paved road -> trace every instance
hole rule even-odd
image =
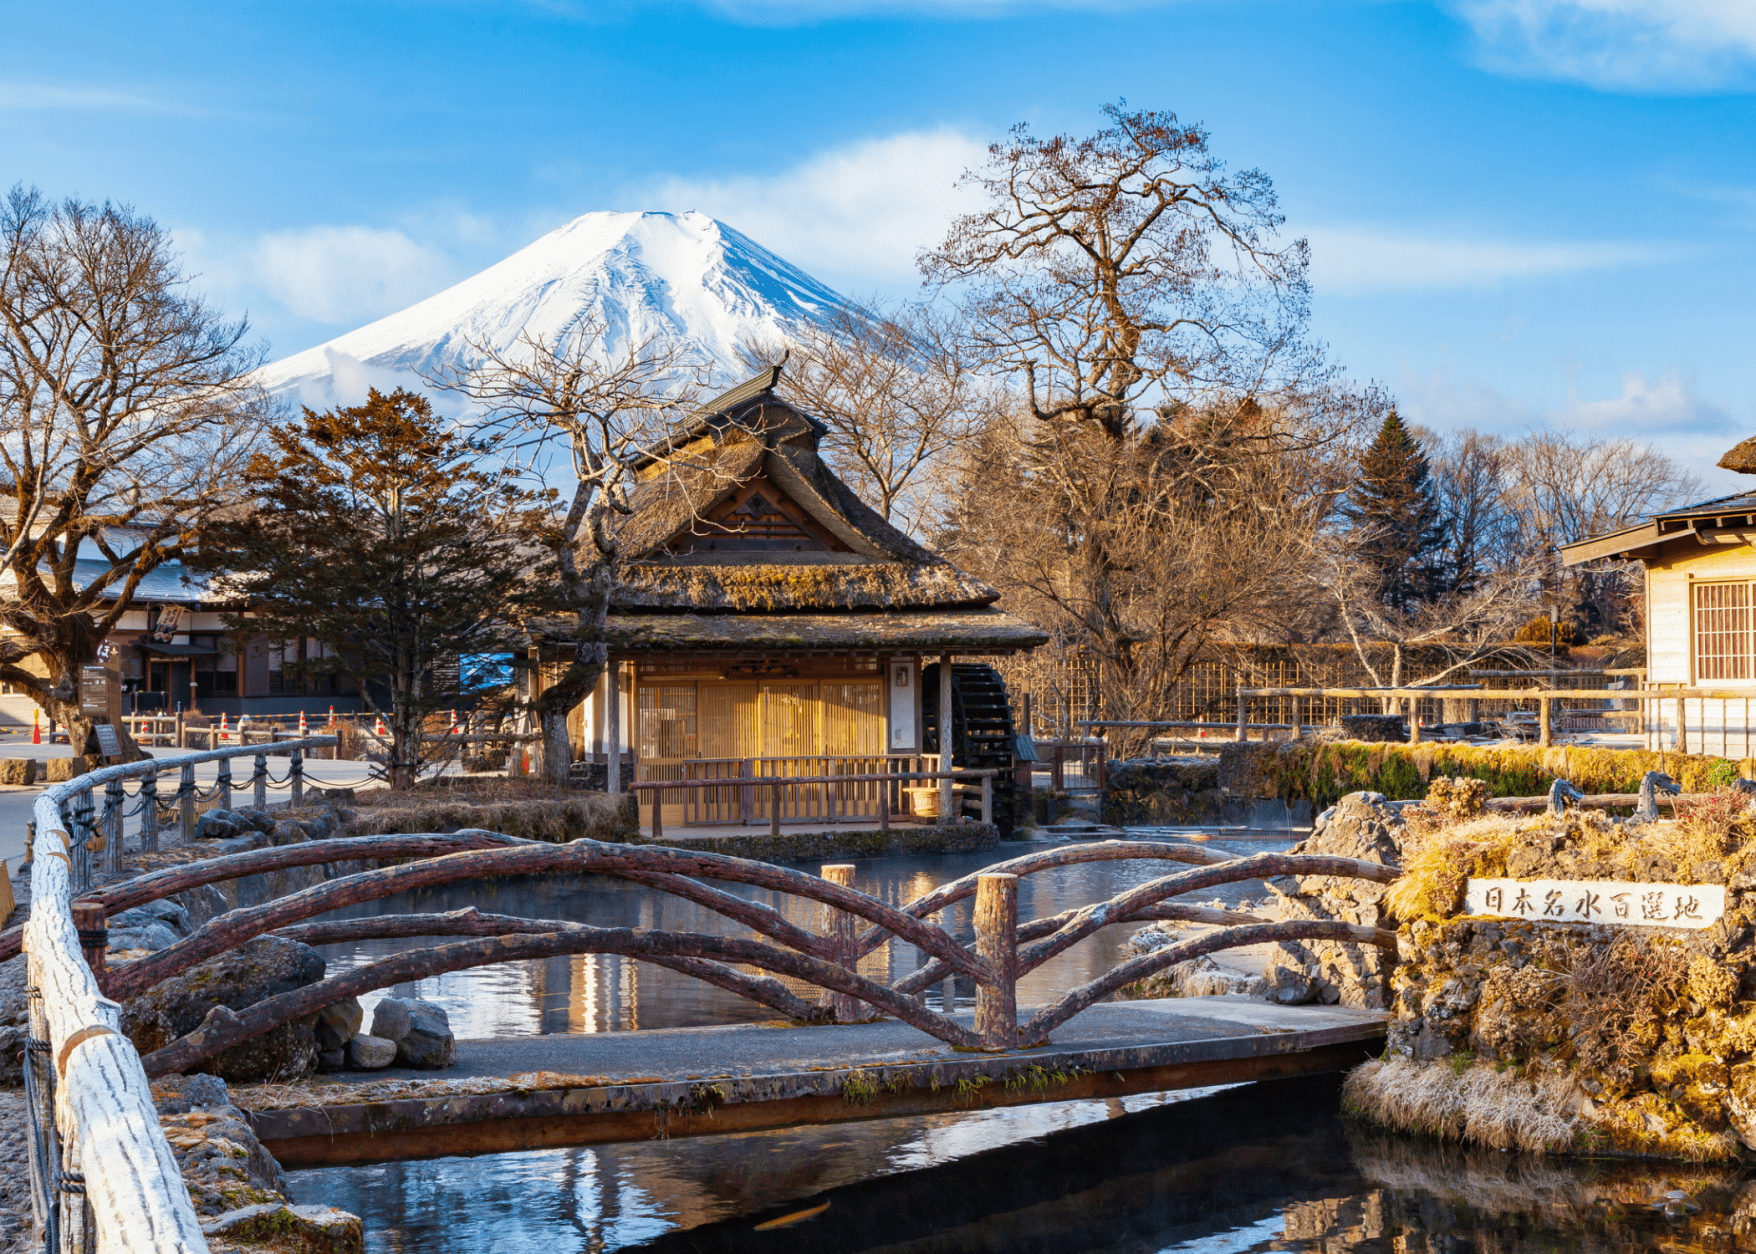
[[[24,858],[26,827],[32,817],[32,806],[44,787],[0,787],[0,853],[9,873],[15,875]],[[366,763],[307,759],[304,772],[308,783],[332,787],[362,786],[369,783]],[[0,739],[0,758],[34,758],[41,761],[72,756],[68,745],[30,744],[28,730],[23,736]],[[233,764],[237,800],[248,804],[247,781],[253,765],[248,758]],[[217,777],[217,762],[197,765],[197,783],[209,787]],[[269,758],[270,776],[277,777],[286,774],[286,758]],[[147,751],[160,759],[177,756],[182,750],[159,747]],[[270,792],[270,802],[286,801],[285,789]],[[161,778],[161,796],[167,789],[167,783]],[[174,788],[174,777],[168,787]]]

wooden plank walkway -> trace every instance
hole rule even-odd
[[[258,1135],[285,1167],[425,1158],[760,1129],[1152,1092],[1340,1070],[1361,1062],[1380,1047],[1386,1015],[1334,1007],[1283,1007],[1243,997],[1207,997],[1099,1004],[1059,1030],[1048,1047],[993,1053],[957,1051],[898,1021],[805,1028],[752,1023],[725,1027],[459,1041],[457,1066],[442,1072],[382,1071],[307,1087],[322,1104],[249,1112]],[[488,1081],[497,1091],[387,1096],[379,1086],[384,1081]]]

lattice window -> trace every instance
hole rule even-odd
[[[1696,676],[1699,681],[1748,679],[1752,677],[1752,649],[1750,583],[1701,583],[1694,586],[1694,624],[1696,659]]]

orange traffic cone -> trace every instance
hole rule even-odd
[[[456,710],[452,709],[449,713],[450,719],[450,725],[449,730],[453,732],[457,731],[458,727],[458,723]]]
[[[41,744],[42,740],[40,722],[40,710],[33,710],[33,721],[32,744]]]
[[[305,737],[308,733],[306,714],[302,709],[299,714],[298,731],[300,737]]]
[[[374,731],[376,736],[381,738],[387,736],[387,730],[382,720],[382,716],[376,716],[375,719]]]
[[[328,725],[332,727],[336,725],[336,718],[334,706],[332,704],[329,708]]]
[[[232,737],[228,728],[228,716],[226,712],[222,712],[221,722],[219,728],[219,740],[222,742],[229,742]]]

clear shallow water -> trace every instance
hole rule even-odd
[[[368,1250],[440,1254],[540,1254],[624,1250],[663,1254],[857,1252],[896,1254],[1252,1254],[1258,1250],[1313,1254],[1626,1254],[1658,1250],[1687,1254],[1756,1249],[1756,1186],[1743,1171],[1546,1160],[1444,1147],[1352,1126],[1337,1118],[1338,1079],[1321,1077],[1231,1088],[1176,1100],[1147,1097],[737,1135],[291,1173],[297,1200],[337,1205],[366,1217]],[[1652,1205],[1679,1188],[1701,1209],[1672,1219]],[[758,1232],[762,1222],[813,1209],[819,1212],[788,1227]]]
[[[450,973],[361,997],[368,1010],[383,995],[423,997],[444,1007],[459,1038],[618,1031],[745,1022],[773,1017],[771,1010],[675,972],[611,955],[572,955]],[[515,878],[448,886],[365,904],[327,917],[344,917],[386,913],[437,913],[473,905],[482,911],[593,924],[741,935],[747,930],[700,906],[606,876]],[[1128,887],[1191,867],[1167,861],[1130,861],[1062,867],[1027,877],[1020,884],[1019,918],[1034,918],[1101,901]],[[879,858],[856,862],[855,887],[899,906],[953,879],[1044,845],[1014,844],[992,853]],[[1042,1004],[1114,967],[1132,928],[1109,928],[1046,963],[1020,983],[1020,1004]],[[396,939],[319,947],[333,975],[410,948],[436,943],[427,939]],[[861,962],[862,973],[887,983],[916,969],[924,960],[913,946],[891,942]],[[820,907],[791,896],[739,885],[718,886],[773,906],[799,925],[821,928]],[[1259,881],[1198,892],[1198,899],[1233,904],[1266,893]],[[1298,834],[1281,841],[1211,841],[1208,847],[1239,855],[1286,849]],[[966,941],[973,939],[973,897],[957,904],[941,922]],[[973,1004],[974,988],[963,980],[954,992],[961,1004]],[[797,983],[795,991],[815,1000],[818,990]]]

